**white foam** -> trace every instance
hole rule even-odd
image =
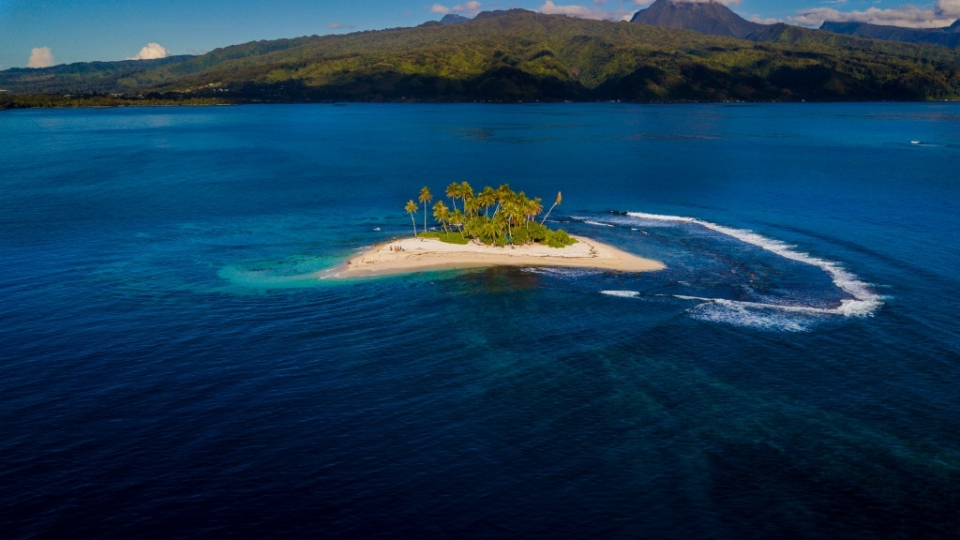
[[[745,303],[729,302],[730,303],[713,302],[701,304],[692,309],[688,312],[691,317],[698,320],[728,324],[762,330],[800,332],[808,331],[811,324],[816,321],[816,317],[807,315],[801,316],[773,311],[758,311],[750,309]]]
[[[640,293],[637,291],[621,290],[604,290],[599,292],[602,294],[618,297],[627,298],[635,298],[640,296]]]
[[[831,277],[833,284],[854,298],[842,300],[840,306],[830,309],[743,302],[737,304],[745,307],[814,313],[864,317],[871,316],[882,304],[882,297],[871,290],[870,286],[862,281],[854,274],[846,270],[838,263],[809,255],[795,250],[793,246],[777,240],[765,237],[752,231],[732,228],[689,217],[630,212],[626,215],[636,218],[660,222],[694,224],[766,250],[788,259],[820,268]],[[691,297],[680,297],[684,298],[717,303],[734,301]]]
[[[543,267],[525,267],[520,269],[523,272],[543,275],[547,275],[561,277],[580,277],[604,274],[603,270],[566,268]]]
[[[614,225],[603,223],[598,222],[589,220],[585,220],[584,223],[595,226],[610,227],[614,227]]]

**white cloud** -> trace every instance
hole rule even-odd
[[[355,28],[355,26],[350,24],[345,24],[334,22],[327,24],[327,28],[334,29],[351,29]]]
[[[151,42],[144,46],[136,56],[128,58],[126,60],[137,60],[158,59],[168,57],[168,51],[162,46],[157,43]]]
[[[478,14],[481,10],[481,3],[477,1],[469,1],[461,5],[457,5],[452,8],[452,11],[460,13],[465,13],[470,15],[474,15]]]
[[[557,5],[551,0],[547,0],[544,4],[537,9],[539,13],[551,15],[555,14],[584,19],[597,20],[627,20],[634,12],[625,10],[609,11],[591,8],[579,5]]]
[[[787,22],[800,25],[818,27],[825,21],[842,22],[862,22],[874,24],[921,28],[932,28],[948,26],[960,17],[960,0],[937,0],[931,7],[922,8],[911,5],[904,5],[896,8],[882,9],[872,7],[863,11],[842,12],[832,8],[816,8],[798,11],[796,16],[787,18]]]
[[[27,67],[34,68],[45,68],[53,65],[54,59],[51,49],[48,47],[40,47],[38,48],[33,48],[30,55],[27,65]]]
[[[943,16],[960,18],[960,0],[939,0],[934,4],[934,11]]]
[[[482,3],[475,1],[469,1],[462,4],[456,5],[451,8],[438,3],[434,4],[430,9],[431,13],[444,14],[448,14],[452,12],[457,13],[461,13],[472,16],[478,14],[481,10]]]
[[[754,15],[750,17],[749,16],[748,20],[755,23],[767,25],[771,25],[776,24],[783,21],[776,18],[763,18],[758,15]]]

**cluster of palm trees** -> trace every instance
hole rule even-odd
[[[467,181],[458,183],[454,181],[447,186],[445,194],[451,201],[450,207],[441,199],[432,206],[433,218],[444,229],[444,235],[452,234],[450,228],[456,229],[461,239],[476,238],[486,244],[504,245],[508,243],[521,244],[537,241],[544,241],[551,244],[568,245],[573,242],[565,232],[548,230],[543,224],[555,206],[561,203],[562,198],[559,192],[554,204],[539,223],[535,219],[545,210],[540,198],[528,198],[524,192],[515,193],[506,183],[495,189],[488,186],[476,193]],[[422,187],[417,201],[422,204],[424,214],[423,231],[427,231],[427,205],[433,201],[433,196],[428,187]],[[418,204],[412,198],[405,206],[406,212],[410,214],[415,236],[419,235],[414,216],[419,210]]]

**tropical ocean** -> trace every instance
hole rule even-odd
[[[623,104],[423,105],[368,104],[16,111],[0,113],[0,534],[5,538],[355,537],[360,538],[957,538],[960,534],[960,191],[960,108],[955,104],[634,105]],[[449,271],[348,281],[335,279],[336,266],[367,246],[413,233],[404,205],[425,184],[438,196],[451,181],[510,186],[549,202],[562,190],[551,224],[666,263],[668,270],[644,274],[531,268]]]

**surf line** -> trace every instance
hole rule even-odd
[[[780,306],[773,304],[767,304],[675,295],[677,298],[756,308],[777,309],[785,311],[830,314],[865,317],[872,316],[882,303],[882,297],[871,290],[869,286],[837,263],[796,251],[793,246],[778,240],[768,238],[751,231],[727,227],[695,218],[634,212],[627,212],[628,216],[645,220],[693,224],[736,239],[794,261],[818,267],[829,275],[835,286],[854,298],[843,299],[840,306],[830,309],[796,306]]]

